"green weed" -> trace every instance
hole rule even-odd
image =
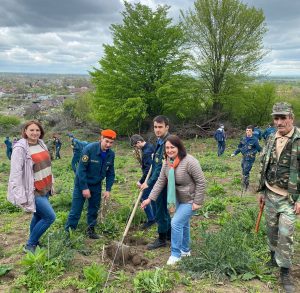
[[[83,274],[86,282],[88,286],[87,288],[88,292],[100,292],[100,289],[104,284],[106,280],[107,276],[107,271],[104,265],[101,265],[94,263],[91,265],[83,268]]]
[[[147,293],[154,293],[167,292],[173,289],[175,285],[179,282],[179,276],[178,272],[172,273],[160,268],[156,268],[155,270],[147,270],[139,272],[133,280],[135,292],[140,293],[138,292]]]

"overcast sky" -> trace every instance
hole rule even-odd
[[[111,24],[121,22],[121,12],[124,8],[122,0],[0,0],[0,72],[25,72],[86,74],[93,66],[97,66],[97,62],[103,55],[103,44],[112,42],[112,37],[109,28]],[[273,75],[300,75],[300,0],[241,0],[249,5],[263,9],[266,17],[266,22],[269,30],[264,40],[265,47],[271,50],[261,66],[261,72]],[[141,0],[140,2],[154,8],[159,4],[166,4],[170,6],[170,16],[177,20],[180,9],[185,10],[193,7],[193,0]]]

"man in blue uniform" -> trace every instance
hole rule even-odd
[[[73,150],[73,155],[71,163],[72,169],[76,175],[76,170],[79,163],[80,158],[82,153],[83,148],[87,145],[88,145],[88,142],[84,141],[81,141],[75,138],[72,134],[68,134],[71,140],[71,146]]]
[[[10,137],[6,137],[5,141],[4,142],[6,146],[6,154],[8,159],[11,160],[12,150],[12,143],[9,138]]]
[[[138,188],[140,188],[143,183],[144,183],[152,163],[152,155],[154,152],[154,146],[150,143],[145,141],[143,137],[137,134],[135,134],[130,137],[131,145],[136,149],[141,151],[141,162],[142,176],[138,182],[137,183]],[[147,222],[141,227],[144,229],[148,228],[154,224],[155,222],[156,203],[152,201],[151,205],[148,205],[144,210],[146,214],[147,218]],[[141,201],[147,199],[150,193],[150,188],[148,188],[143,191],[143,195],[142,196]]]
[[[246,136],[242,138],[237,148],[233,154],[230,156],[234,156],[240,153],[241,153],[243,157],[241,163],[243,179],[243,187],[245,191],[248,189],[249,183],[250,172],[252,168],[253,164],[255,160],[256,153],[261,151],[262,149],[259,144],[258,140],[253,134],[253,127],[254,126],[250,125],[246,127]]]
[[[87,233],[90,239],[98,239],[99,237],[95,231],[95,226],[97,222],[97,216],[100,206],[101,201],[102,181],[106,178],[106,189],[103,193],[103,198],[108,199],[110,195],[111,189],[115,179],[114,162],[115,155],[111,148],[116,138],[116,134],[113,130],[107,129],[102,131],[99,142],[89,143],[83,150],[81,158],[76,173],[71,210],[69,214],[65,228],[68,232],[70,228],[72,229],[76,229],[81,215],[85,200],[88,200],[87,222],[88,226]]]
[[[259,140],[261,140],[262,136],[262,132],[260,128],[257,126],[256,125],[253,129],[253,136],[254,136]]]
[[[265,131],[263,132],[262,137],[263,137],[266,142],[268,138],[271,134],[276,132],[276,128],[270,125],[269,125]]]
[[[218,144],[218,156],[220,156],[224,153],[225,149],[226,134],[225,133],[224,126],[222,123],[219,128],[216,131],[214,135],[214,137]]]
[[[153,121],[154,131],[157,138],[157,143],[153,157],[152,166],[152,171],[149,179],[147,183],[145,182],[141,185],[141,189],[144,190],[149,187],[150,191],[152,189],[159,176],[162,166],[164,157],[164,153],[165,141],[169,134],[168,132],[169,128],[169,121],[167,117],[162,115],[156,116]],[[167,206],[167,185],[158,197],[156,201],[156,220],[158,227],[158,232],[159,236],[154,242],[149,244],[147,248],[150,250],[155,249],[166,246],[166,240],[171,238],[171,220]]]
[[[54,141],[55,143],[55,150],[56,152],[55,159],[61,159],[60,152],[62,143],[60,139],[57,137],[56,136]]]

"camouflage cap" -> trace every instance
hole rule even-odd
[[[143,137],[142,136],[138,134],[135,134],[131,136],[130,140],[131,146],[135,146],[138,141],[144,141]]]
[[[292,107],[289,103],[283,102],[278,102],[273,105],[273,107],[271,115],[288,115],[293,114],[293,111]]]

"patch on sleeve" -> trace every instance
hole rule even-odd
[[[89,159],[90,158],[86,155],[83,155],[82,158],[82,162],[87,162]]]

